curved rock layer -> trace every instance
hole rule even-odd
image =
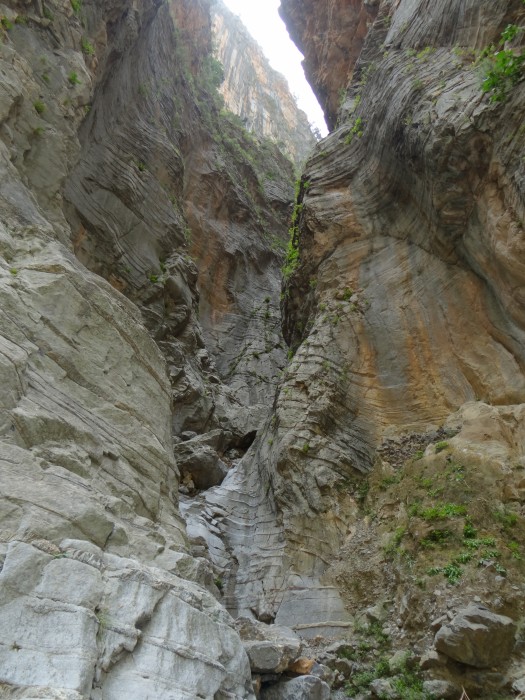
[[[297,226],[293,241],[299,252],[299,263],[284,286],[284,333],[295,354],[274,403],[274,414],[266,430],[238,468],[208,500],[222,514],[225,537],[239,563],[231,603],[284,623],[302,595],[309,605],[298,605],[296,623],[308,627],[344,626],[346,618],[338,597],[341,590],[353,613],[371,597],[350,595],[352,575],[364,576],[363,556],[384,561],[381,542],[364,536],[362,503],[368,487],[363,477],[382,461],[390,479],[388,457],[380,460],[377,450],[385,439],[412,432],[424,446],[439,439],[438,427],[465,402],[480,400],[497,407],[525,403],[523,231],[525,196],[523,110],[524,82],[514,84],[502,102],[493,102],[481,89],[484,66],[472,61],[484,47],[497,43],[506,25],[524,23],[522,2],[415,2],[307,4],[284,0],[282,11],[306,56],[316,56],[314,84],[321,95],[343,90],[338,126],[318,147],[305,166],[297,208]],[[492,486],[495,508],[515,501],[497,486],[500,470],[512,469],[512,452],[506,452],[504,464],[494,462]],[[381,595],[382,567],[370,563],[370,589]],[[329,51],[356,36],[353,45],[334,64]],[[331,572],[342,548],[360,559],[342,560],[336,579]],[[232,499],[226,488],[236,492],[242,518],[228,506]],[[349,13],[354,32],[347,33],[340,13]],[[509,586],[506,590],[516,613],[521,608]],[[399,578],[390,590],[402,595]],[[407,459],[417,451],[400,449]],[[248,540],[258,548],[248,553]],[[335,124],[335,108],[327,108]],[[521,496],[514,507],[522,512]]]
[[[68,215],[73,229],[75,252],[84,263],[107,279],[141,308],[147,326],[168,359],[173,382],[174,434],[222,429],[233,433],[238,439],[257,429],[272,397],[284,359],[277,304],[282,250],[291,193],[292,166],[275,147],[249,136],[233,117],[220,111],[211,53],[211,24],[209,3],[174,2],[157,7],[149,20],[138,26],[131,12],[125,12],[116,26],[103,68],[99,68],[98,83],[91,108],[80,130],[82,153],[67,182]]]
[[[213,24],[215,52],[224,69],[224,80],[220,87],[220,91],[228,108],[240,117],[248,130],[270,139],[276,143],[300,169],[316,142],[305,113],[299,109],[284,76],[272,69],[260,46],[255,42],[242,23],[223,3],[218,0],[213,5]]]

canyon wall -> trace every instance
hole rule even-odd
[[[249,134],[222,111],[213,70],[211,20],[209,2],[138,3],[55,0],[44,5],[20,2],[1,6],[0,185],[2,276],[0,590],[1,603],[0,680],[2,697],[91,698],[158,697],[253,697],[249,661],[232,620],[221,605],[216,573],[188,535],[179,508],[179,486],[186,494],[221,481],[234,460],[249,446],[271,402],[286,353],[279,323],[280,270],[293,191],[293,167],[275,146]]]
[[[276,145],[245,129],[219,97],[221,75],[213,55],[212,4],[209,0],[11,1],[0,6],[0,384],[0,697],[75,700],[327,697],[345,684],[353,697],[459,697],[463,685],[473,697],[512,696],[525,688],[523,657],[525,505],[523,254],[525,208],[523,52],[525,9],[521,0],[386,0],[315,3],[282,0],[281,12],[305,57],[305,67],[333,131],[306,160],[292,212],[293,167]],[[228,83],[232,95],[259,76],[260,56]],[[227,32],[225,68],[233,70],[238,46]],[[497,51],[504,51],[511,73],[497,74]]]
[[[239,613],[251,610],[265,620],[293,624],[304,635],[343,634],[370,605],[385,608],[384,624],[394,641],[408,640],[421,655],[433,647],[432,620],[455,611],[478,595],[487,606],[521,620],[524,606],[521,565],[511,549],[523,545],[523,448],[520,418],[525,398],[524,321],[521,302],[525,190],[522,71],[512,80],[501,77],[501,92],[481,87],[502,48],[521,57],[525,21],[523,3],[509,0],[494,3],[360,2],[302,3],[283,0],[281,12],[306,59],[305,67],[334,131],[318,145],[305,165],[295,211],[283,292],[283,330],[294,356],[279,387],[271,420],[237,470],[222,486],[207,495],[207,501],[227,515],[221,526],[240,566],[232,574],[230,605]],[[497,692],[497,684],[485,687],[469,665],[451,671],[445,662],[435,675],[462,681],[474,693]],[[495,543],[478,555],[478,570],[468,549]],[[469,524],[481,538],[468,545]],[[231,508],[233,490],[243,509]],[[504,525],[506,516],[514,523],[514,531]]]
[[[271,67],[261,48],[250,35],[238,17],[219,0],[213,4],[213,14],[215,53],[224,70],[224,80],[219,88],[227,108],[240,117],[245,126],[249,131],[270,139],[277,144],[298,167],[302,166],[316,142],[309,124],[307,116],[297,105],[285,78]]]

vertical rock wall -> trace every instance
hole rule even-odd
[[[393,501],[383,502],[381,479],[401,480],[404,461],[422,447],[457,432],[464,418],[455,418],[444,433],[437,430],[465,402],[482,401],[510,413],[525,400],[524,323],[521,306],[524,205],[523,123],[523,79],[509,85],[503,101],[495,102],[480,89],[487,63],[473,61],[485,47],[498,42],[507,24],[524,24],[524,10],[521,2],[459,3],[402,2],[305,4],[286,0],[281,10],[306,57],[306,67],[334,128],[306,163],[301,182],[293,243],[299,255],[284,286],[284,333],[294,354],[276,398],[272,420],[232,477],[207,498],[222,516],[224,533],[239,563],[232,585],[234,604],[280,622],[294,620],[303,634],[345,628],[350,614],[388,595],[400,605],[402,635],[411,625],[406,605],[411,595],[422,605],[422,626],[444,605],[407,583],[412,575],[400,565],[394,572],[383,547],[397,527],[411,533],[406,556],[418,556],[424,525],[406,515],[411,493],[418,493],[413,471]],[[523,514],[523,499],[516,496],[519,474],[512,475],[514,454],[505,438],[497,460],[474,430],[468,441],[473,494],[487,488],[495,508]],[[505,584],[502,604],[520,615],[519,569],[508,556],[513,581]],[[492,525],[476,510],[479,527],[498,532],[504,547],[505,535],[495,520]],[[491,580],[478,577],[472,587],[491,600]],[[379,525],[372,525],[365,512],[379,502]],[[236,491],[242,515],[227,506],[232,497],[225,490]],[[451,463],[464,442],[458,437],[444,463]],[[476,484],[476,459],[490,476]],[[523,31],[507,46],[522,52]],[[473,591],[466,584],[456,598],[465,602]],[[369,506],[362,507],[370,484],[376,486]],[[468,497],[451,491],[448,497],[468,505]],[[431,470],[444,469],[442,462],[431,460]],[[466,454],[455,457],[466,466]]]
[[[207,2],[83,3],[55,0],[36,5],[15,2],[0,6],[0,234],[2,307],[0,377],[1,502],[0,511],[0,678],[3,696],[65,698],[193,697],[253,697],[248,659],[223,607],[208,560],[193,556],[178,506],[179,471],[173,454],[173,436],[188,430],[211,433],[210,461],[257,429],[284,356],[278,318],[279,270],[291,194],[292,167],[276,149],[244,134],[232,120],[221,120],[211,68],[211,21]]]

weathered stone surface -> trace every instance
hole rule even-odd
[[[480,668],[495,666],[508,660],[515,644],[516,624],[509,618],[502,615],[495,614],[485,607],[478,605],[472,604],[459,612],[448,625],[444,625],[437,633],[435,637],[435,646],[437,650],[455,660],[468,665]]]
[[[316,142],[305,113],[299,109],[284,76],[273,69],[259,46],[247,31],[239,18],[235,15],[219,0],[213,2],[213,26],[216,56],[224,67],[224,79],[219,89],[225,101],[227,108],[240,117],[248,130],[270,139],[276,143],[298,167],[302,166]]]
[[[380,3],[376,0],[357,0],[350,2],[341,2],[337,0],[326,0],[321,11],[315,0],[281,0],[280,12],[287,25],[292,38],[305,56],[303,63],[306,76],[318,98],[323,109],[330,128],[334,128],[341,99],[340,95],[352,77],[353,68],[358,58],[370,26],[377,14]]]
[[[393,682],[389,679],[383,679],[382,678],[373,680],[370,684],[370,689],[376,697],[384,698],[384,700],[397,700],[401,697],[394,687]]]
[[[306,657],[301,657],[289,665],[288,670],[293,673],[296,673],[302,675],[306,675],[310,674],[313,667],[316,663],[315,659],[311,659]]]
[[[283,681],[261,690],[261,700],[329,700],[330,696],[330,690],[329,686],[318,678],[311,676],[302,676],[291,680]]]
[[[200,696],[210,698],[217,692],[229,692],[240,697],[251,697],[248,662],[231,619],[211,595],[198,586],[159,569],[140,565],[137,561],[107,554],[93,545],[80,541],[63,543],[58,558],[28,543],[13,540],[8,549],[0,579],[3,645],[0,650],[3,687],[25,687],[23,694],[12,697],[61,697],[53,693],[62,689],[66,698],[83,697],[118,699],[138,694],[142,696],[171,697],[174,692],[181,698]]]
[[[209,497],[211,506],[221,512],[220,529],[238,564],[230,572],[236,590],[226,597],[231,610],[249,610],[291,624],[279,608],[290,605],[287,590],[310,590],[318,610],[325,606],[323,584],[330,584],[352,601],[354,583],[362,589],[359,598],[368,607],[382,594],[388,565],[379,550],[373,524],[360,513],[366,476],[372,472],[382,439],[408,430],[420,434],[432,433],[460,406],[477,398],[496,406],[521,405],[525,400],[525,318],[515,290],[523,288],[522,254],[524,209],[523,148],[523,81],[497,109],[480,90],[478,73],[453,48],[473,53],[498,40],[506,23],[521,22],[519,3],[497,0],[489,13],[475,1],[375,3],[303,3],[283,2],[292,35],[304,37],[305,53],[320,56],[323,68],[315,78],[325,94],[344,93],[338,128],[317,146],[303,173],[295,235],[299,264],[285,283],[283,304],[285,337],[294,352],[275,401],[274,416],[244,459]],[[409,619],[410,601],[397,580],[391,590],[403,604],[402,625],[418,625]],[[329,56],[339,48],[340,67],[334,68]],[[347,12],[351,33],[339,19]],[[301,610],[301,625],[313,610]],[[517,498],[518,489],[507,491],[507,498]],[[355,35],[355,49],[345,50]],[[333,566],[342,550],[341,567]]]
[[[292,192],[293,166],[274,145],[251,136],[222,112],[212,73],[210,2],[180,0],[147,6],[147,21],[116,23],[110,42],[120,60],[99,63],[98,80],[106,89],[97,93],[80,131],[81,154],[66,183],[67,215],[72,228],[75,253],[85,265],[111,282],[140,308],[145,324],[168,360],[174,402],[173,429],[175,434],[223,429],[234,435],[233,445],[260,426],[273,396],[285,355],[279,320],[280,267]]]
[[[207,2],[142,3],[132,13],[124,0],[100,4],[85,0],[79,17],[68,0],[49,0],[44,9],[39,2],[11,29],[0,28],[0,295],[1,299],[0,420],[1,461],[0,562],[2,693],[17,697],[116,699],[136,695],[185,698],[222,696],[253,697],[248,659],[229,617],[206,588],[217,594],[209,562],[189,556],[184,525],[177,507],[178,470],[173,455],[171,433],[193,425],[227,434],[240,446],[261,419],[265,388],[251,392],[255,409],[251,416],[227,389],[208,389],[220,381],[196,319],[198,270],[184,252],[184,220],[169,197],[183,198],[182,173],[176,149],[164,141],[166,126],[139,120],[128,131],[124,119],[146,118],[146,108],[132,106],[132,95],[146,97],[153,74],[167,92],[165,77],[172,77],[173,53],[159,40],[156,56],[148,43],[166,31],[174,42],[174,20],[202,46],[211,38]],[[270,320],[277,310],[279,255],[270,253],[275,271],[272,300],[263,305],[268,288],[246,298],[243,324],[269,329],[256,335],[272,357],[267,375],[271,377],[284,353],[279,346],[279,329],[270,332]],[[278,179],[272,183],[268,218],[286,218],[288,182]],[[95,124],[84,123],[81,147],[76,133],[90,102]],[[11,3],[5,11],[13,21],[20,12],[20,4]],[[250,317],[253,301],[265,309],[265,316]],[[92,273],[72,254],[70,239],[79,258],[107,279]],[[172,415],[173,396],[185,397],[176,413]],[[155,115],[166,94],[148,108]],[[173,129],[172,99],[165,112]],[[67,182],[67,207],[61,196]],[[230,340],[233,353],[239,338]]]
[[[221,483],[226,475],[227,471],[227,466],[220,458],[216,450],[208,444],[206,436],[202,437],[197,437],[176,445],[174,450],[177,463],[182,474],[191,475],[192,480],[196,488],[201,489],[205,489]]]
[[[236,622],[236,626],[249,658],[252,672],[264,674],[273,673],[279,674],[288,668],[299,656],[302,646],[300,638],[290,629],[276,625],[267,625],[245,618],[239,618]]]

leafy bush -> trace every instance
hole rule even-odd
[[[514,40],[525,29],[516,25],[508,25],[502,33],[501,38],[497,46],[491,45],[481,52],[479,59],[484,70],[484,76],[482,84],[482,91],[490,94],[490,102],[500,102],[504,101],[515,84],[523,78],[523,67],[525,63],[525,54],[513,48],[505,48],[505,44]]]

